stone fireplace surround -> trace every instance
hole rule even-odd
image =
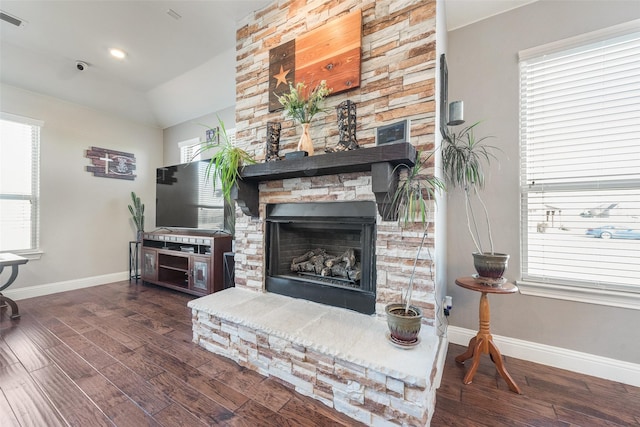
[[[403,227],[379,213],[376,219],[376,314],[371,316],[264,292],[265,208],[267,204],[310,202],[378,201],[380,192],[371,167],[362,169],[337,169],[322,175],[309,166],[307,174],[248,179],[252,185],[238,190],[250,196],[240,198],[236,217],[235,250],[235,287],[192,302],[195,342],[210,350],[226,356],[249,368],[273,377],[303,394],[312,396],[368,425],[426,425],[431,417],[435,393],[434,384],[447,346],[438,343],[435,331],[435,301],[434,282],[437,276],[432,258],[437,224],[432,224],[416,275],[413,302],[423,308],[424,318],[420,346],[410,351],[394,348],[385,338],[384,306],[390,301],[397,301],[407,282],[422,233],[421,227]],[[274,0],[272,4],[240,21],[236,35],[236,144],[255,156],[257,169],[273,167],[263,162],[267,123],[274,120],[282,123],[280,154],[295,150],[300,135],[295,123],[268,109],[269,50],[346,13],[359,9],[363,12],[361,87],[330,97],[326,103],[330,109],[348,99],[357,104],[358,140],[361,147],[375,151],[375,128],[404,120],[410,120],[411,145],[425,154],[433,152],[438,131],[436,121],[436,0]],[[327,114],[312,123],[311,134],[317,153],[336,144],[338,136],[334,114]],[[328,161],[328,155],[313,156],[318,161]],[[281,161],[277,167],[295,164]],[[364,153],[358,150],[353,156],[357,158]]]
[[[387,301],[384,294],[377,297],[378,315],[369,316],[348,310],[266,292],[256,292],[245,286],[239,286],[189,302],[193,312],[193,340],[208,350],[232,359],[241,365],[275,378],[298,392],[313,397],[367,425],[426,425],[432,414],[435,401],[436,356],[439,350],[439,340],[428,320],[422,330],[418,347],[409,350],[397,348],[388,341],[386,324],[380,313]],[[264,239],[264,213],[267,204],[311,200],[337,201],[335,197],[316,196],[300,198],[295,196],[295,188],[324,188],[329,194],[337,192],[350,201],[350,195],[361,194],[355,199],[374,199],[371,171],[322,176],[326,171],[314,169],[319,175],[270,180],[272,176],[262,174],[258,188],[260,217],[252,219],[252,223],[259,224]],[[376,262],[379,274],[384,277],[388,272],[383,263]],[[292,165],[283,160],[279,168],[290,169]],[[309,174],[309,168],[300,168],[299,175]],[[282,194],[285,188],[292,189],[291,194]],[[375,246],[383,246],[378,235]],[[237,253],[236,258],[242,260],[242,255]],[[368,149],[362,149],[365,158]],[[260,268],[264,277],[264,264]],[[245,184],[252,185],[251,178]]]

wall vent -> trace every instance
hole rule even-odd
[[[8,14],[4,12],[0,11],[0,20],[7,22],[18,27],[22,26],[24,23],[24,21],[14,16]]]

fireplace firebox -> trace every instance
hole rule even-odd
[[[266,291],[353,310],[367,314],[375,313],[376,285],[375,263],[376,203],[367,201],[327,202],[269,204],[266,211]]]

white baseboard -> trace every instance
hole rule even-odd
[[[580,373],[619,382],[640,388],[640,364],[632,363],[562,348],[492,334],[494,340],[503,355]],[[448,326],[447,335],[451,343],[467,346],[470,339],[476,335],[477,331],[454,326]]]
[[[13,289],[7,289],[2,293],[7,297],[17,301],[23,299],[53,294],[61,292],[84,288],[105,284],[121,281],[128,280],[129,276],[128,272],[122,272],[103,275],[53,283]]]

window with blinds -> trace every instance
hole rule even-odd
[[[0,116],[0,252],[9,251],[19,253],[33,252],[38,249],[39,243],[39,159],[40,129],[44,122],[3,113]]]
[[[520,124],[521,156],[522,274],[525,281],[596,289],[640,293],[640,33],[636,22],[568,41],[520,52],[520,91],[521,103]]]
[[[203,152],[200,151],[203,145],[202,141],[198,138],[186,140],[178,143],[180,154],[181,163],[185,163],[211,157],[211,151],[207,150]],[[235,129],[228,129],[226,134],[227,142],[232,145],[235,144],[236,138],[236,130]]]
[[[188,140],[177,143],[180,151],[180,163],[187,163],[193,161],[201,160],[201,155],[198,151],[202,144],[199,138],[195,138]]]

